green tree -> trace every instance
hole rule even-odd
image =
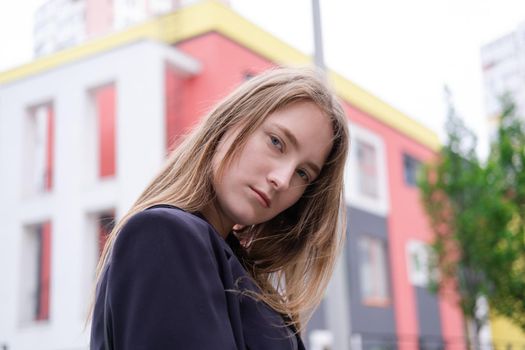
[[[481,163],[476,153],[477,140],[473,132],[466,127],[456,113],[447,91],[449,109],[446,127],[447,140],[434,163],[424,166],[419,182],[423,202],[436,238],[432,245],[434,259],[430,267],[439,271],[432,284],[434,291],[454,288],[459,296],[459,304],[467,321],[472,327],[468,328],[473,348],[478,348],[479,332],[489,315],[480,313],[477,307],[479,299],[486,296],[492,309],[506,316],[525,329],[525,242],[523,228],[525,213],[525,184],[524,159],[525,135],[522,122],[515,116],[513,104],[506,98],[497,137],[492,145],[490,155],[485,164]]]
[[[496,140],[492,145],[486,172],[498,181],[497,188],[498,200],[506,206],[510,216],[504,225],[494,227],[499,230],[501,237],[496,243],[492,252],[495,268],[490,269],[490,279],[495,287],[490,297],[490,304],[495,311],[508,318],[525,331],[525,126],[523,120],[516,115],[514,104],[509,96],[504,96],[502,100],[503,112],[501,116]],[[496,214],[492,213],[490,220],[497,220]]]

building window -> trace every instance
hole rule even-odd
[[[388,281],[387,267],[386,260],[385,245],[382,239],[369,236],[361,236],[358,241],[358,250],[359,268],[360,286],[362,299],[363,303],[369,306],[386,306],[389,304]]]
[[[350,122],[349,127],[352,138],[353,145],[350,149],[347,161],[345,167],[345,199],[348,205],[382,216],[388,215],[389,210],[388,187],[388,178],[386,154],[384,141],[381,136],[366,128]]]
[[[105,245],[109,234],[112,230],[115,224],[115,211],[111,209],[88,213],[86,216],[86,230],[83,236],[83,240],[82,244],[84,256],[82,260],[82,293],[81,298],[84,302],[81,306],[81,310],[80,318],[83,319],[87,316],[90,305],[89,301],[92,297],[91,293],[95,280],[97,264]]]
[[[29,108],[28,112],[24,144],[25,146],[24,192],[30,195],[45,192],[51,192],[53,185],[54,151],[54,116],[52,104],[45,104]]]
[[[114,211],[110,211],[98,214],[97,221],[97,230],[98,252],[98,256],[100,256],[103,250],[108,237],[115,225],[115,215]]]
[[[91,133],[90,149],[87,151],[95,156],[93,160],[95,171],[95,178],[100,179],[109,178],[115,176],[116,158],[116,142],[115,138],[116,132],[116,94],[114,84],[109,84],[90,90],[91,114]]]
[[[110,177],[115,175],[115,90],[113,84],[96,89],[93,93],[93,99],[95,106],[98,122],[99,143],[98,151],[99,157],[98,176],[101,178]]]
[[[403,154],[403,162],[404,176],[405,182],[408,186],[417,187],[417,182],[418,174],[420,170],[421,166],[421,162],[415,158],[407,154]]]
[[[166,64],[165,69],[165,98],[166,144],[167,154],[169,154],[175,147],[184,131],[185,123],[183,112],[184,97],[183,94],[185,81],[185,77],[176,69],[170,65]]]
[[[45,222],[29,226],[25,230],[22,243],[21,265],[22,269],[21,274],[21,291],[20,295],[21,323],[25,324],[36,321],[44,321],[49,320],[50,312],[50,293],[51,261],[51,222]]]
[[[366,196],[374,198],[378,198],[378,176],[377,153],[375,147],[371,144],[358,139],[356,142],[358,171],[358,186],[360,193]]]
[[[251,79],[256,76],[256,75],[257,74],[252,71],[245,71],[243,74],[243,80],[246,81],[250,80]]]
[[[407,243],[406,249],[408,264],[409,281],[415,286],[422,287],[427,287],[431,276],[433,278],[437,277],[437,270],[431,272],[430,261],[431,257],[433,256],[429,245],[423,242],[415,240],[412,240]]]

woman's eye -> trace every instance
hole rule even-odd
[[[278,148],[278,149],[282,151],[283,147],[282,143],[281,142],[277,137],[273,136],[270,135],[270,140],[272,144],[273,145]]]
[[[307,182],[311,181],[310,180],[308,174],[304,170],[300,169],[297,172],[301,178]]]

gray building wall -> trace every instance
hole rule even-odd
[[[385,247],[387,270],[387,274],[390,272],[389,266],[387,231],[387,223],[386,218],[353,207],[349,207],[347,213],[348,217],[347,230],[348,234],[345,248],[349,286],[349,295],[351,315],[352,335],[360,334],[362,349],[371,349],[382,345],[391,344],[395,341],[396,333],[393,304],[383,307],[374,307],[363,304],[359,281],[358,238],[363,235],[367,235],[383,240]],[[389,295],[391,299],[393,298],[391,290],[391,279],[388,275],[388,281]]]
[[[428,289],[421,287],[414,287],[416,294],[417,312],[420,340],[420,349],[430,350],[431,349],[440,349],[443,344],[443,340],[441,326],[441,320],[437,296],[431,293]]]
[[[312,330],[321,329],[328,329],[328,325],[326,319],[326,301],[324,298],[323,300],[315,311],[306,328],[306,334],[309,334]]]
[[[394,312],[392,288],[392,277],[388,274],[388,285],[391,304],[385,307],[377,307],[365,305],[362,300],[359,272],[358,240],[360,236],[366,235],[381,239],[384,243],[386,256],[387,272],[390,273],[388,249],[387,222],[386,218],[352,207],[347,207],[347,238],[344,249],[344,255],[346,266],[348,286],[348,311],[351,321],[351,330],[353,337],[357,336],[362,349],[394,349],[400,347],[402,339],[397,338]],[[419,330],[419,348],[426,350],[442,349],[443,342],[438,298],[424,287],[414,287],[416,299],[416,306]],[[326,310],[326,303],[324,299],[313,316],[307,327],[306,334],[316,329],[328,329]]]

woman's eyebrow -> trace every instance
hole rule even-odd
[[[274,124],[274,126],[278,128],[285,136],[285,137],[289,139],[292,144],[295,148],[300,149],[299,143],[298,143],[297,139],[293,133],[291,132],[285,127],[278,124]]]
[[[297,139],[293,133],[285,127],[278,124],[272,124],[281,131],[285,136],[285,137],[289,139],[292,144],[296,149],[300,149],[299,143],[298,143]],[[305,164],[309,166],[316,174],[320,174],[320,168],[315,163],[308,161]]]

